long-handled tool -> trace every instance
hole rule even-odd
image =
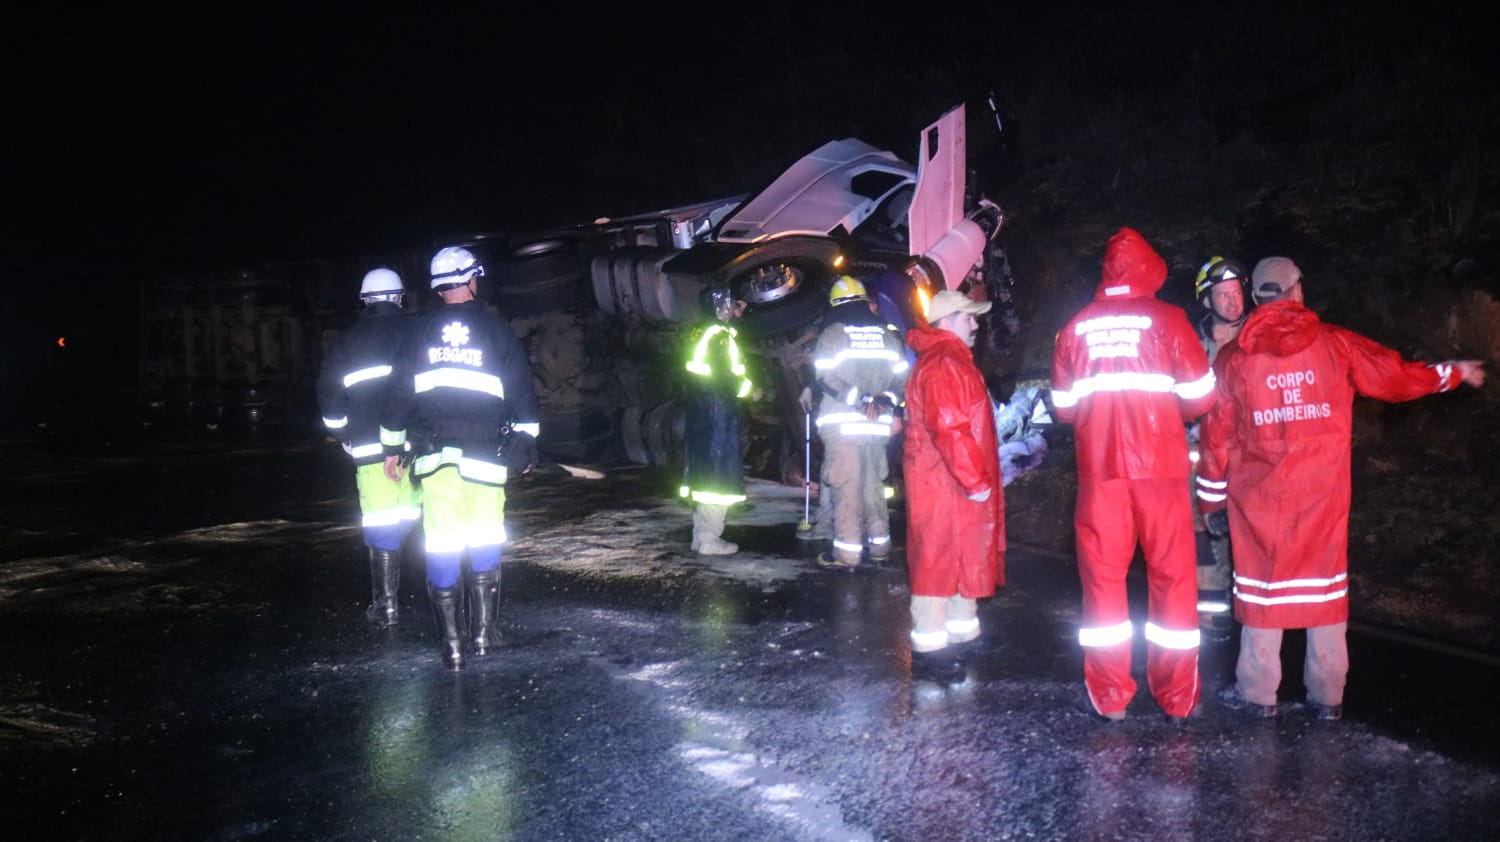
[[[798,524],[797,529],[799,533],[811,532],[812,528],[810,521],[810,490],[811,486],[810,473],[811,435],[811,412],[807,410],[804,414],[805,421],[804,450],[805,454],[804,465],[804,517]]]

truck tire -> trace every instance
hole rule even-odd
[[[796,333],[819,318],[827,308],[825,292],[820,285],[808,285],[787,298],[748,309],[743,317],[734,324],[737,330],[747,337],[757,339],[781,334]]]
[[[573,308],[579,303],[584,281],[583,264],[578,243],[562,236],[525,242],[510,249],[506,258],[495,269],[494,300],[501,312],[508,316],[527,316]]]

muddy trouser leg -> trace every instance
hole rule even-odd
[[[860,496],[862,501],[863,531],[871,560],[885,560],[890,554],[889,506],[883,494],[888,471],[886,444],[884,439],[879,439],[874,443],[861,446]]]
[[[737,545],[723,540],[722,535],[728,510],[728,506],[703,503],[698,503],[697,507],[701,521],[701,527],[697,552],[708,555],[719,555],[732,554],[738,550]]]
[[[1159,706],[1168,716],[1185,717],[1196,707],[1200,693],[1198,662],[1201,634],[1197,608],[1196,569],[1191,505],[1175,480],[1136,480],[1132,482],[1133,510],[1147,567],[1148,605],[1146,628],[1148,685]]]
[[[947,600],[947,617],[945,627],[949,644],[964,643],[979,638],[981,631],[980,624],[977,615],[977,600],[958,595],[954,595]]]
[[[824,458],[820,461],[819,474],[818,512],[813,531],[815,536],[821,538],[831,538],[834,520],[833,491],[828,480],[828,468],[829,462],[825,449]]]
[[[1129,515],[1132,505],[1126,480],[1080,481],[1075,512],[1075,528],[1082,592],[1082,613],[1079,640],[1083,648],[1085,685],[1095,710],[1105,715],[1124,711],[1138,687],[1131,673],[1132,635],[1126,580],[1136,543],[1135,520]]]
[[[1240,695],[1253,703],[1263,705],[1276,705],[1279,686],[1281,682],[1281,647],[1284,630],[1277,628],[1255,628],[1243,625],[1238,661],[1236,667],[1236,680]]]
[[[863,507],[859,488],[860,472],[860,446],[846,442],[825,440],[825,456],[829,487],[832,491],[833,525],[833,547],[835,559],[846,564],[860,564],[864,547],[863,522]]]
[[[912,595],[911,600],[912,630],[910,634],[911,644],[913,652],[931,652],[945,648],[949,641],[949,635],[947,630],[949,601],[948,597]]]
[[[1347,643],[1347,622],[1307,628],[1306,652],[1304,666],[1304,681],[1307,691],[1308,701],[1328,706],[1341,706],[1349,667]]]

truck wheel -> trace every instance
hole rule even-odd
[[[739,332],[750,338],[762,338],[779,334],[795,333],[814,321],[823,313],[827,306],[824,289],[818,285],[810,284],[784,299],[766,304],[752,306],[735,325]]]
[[[577,305],[584,290],[583,264],[578,244],[574,240],[559,237],[531,241],[511,248],[507,258],[496,267],[497,281],[494,286],[494,299],[501,311],[509,316],[523,316],[568,309]]]

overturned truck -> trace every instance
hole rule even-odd
[[[967,165],[966,110],[959,104],[920,133],[915,164],[854,138],[833,140],[808,153],[760,191],[645,213],[529,232],[466,235],[398,253],[288,262],[220,273],[155,279],[142,294],[141,399],[147,417],[200,429],[304,422],[320,431],[311,388],[323,347],[355,316],[351,283],[376,264],[396,268],[417,294],[433,247],[460,243],[476,253],[487,268],[480,292],[512,325],[530,353],[541,414],[543,456],[564,463],[673,464],[682,448],[685,335],[702,317],[698,294],[707,284],[727,284],[749,307],[736,327],[763,395],[747,412],[749,471],[755,476],[801,483],[806,425],[797,398],[811,373],[810,356],[833,279],[847,272],[863,281],[890,320],[903,330],[921,315],[925,300],[942,288],[962,288],[998,303],[981,326],[981,338],[1015,331],[1008,265],[996,239],[1004,219],[999,205],[973,195]],[[410,310],[436,306],[430,295],[412,294],[406,302]]]
[[[807,154],[759,192],[519,236],[472,237],[462,242],[485,262],[488,294],[530,349],[542,416],[542,451],[558,461],[627,461],[656,465],[672,464],[681,450],[684,333],[703,318],[698,294],[707,284],[727,284],[749,307],[736,327],[764,395],[748,412],[750,473],[801,484],[806,424],[797,398],[811,373],[810,357],[834,278],[849,273],[864,282],[888,319],[903,330],[921,316],[925,301],[942,288],[977,288],[973,294],[997,301],[983,330],[1013,331],[1009,270],[996,238],[1004,221],[1001,207],[968,191],[965,109],[960,104],[921,132],[916,164],[852,138],[831,141]]]

